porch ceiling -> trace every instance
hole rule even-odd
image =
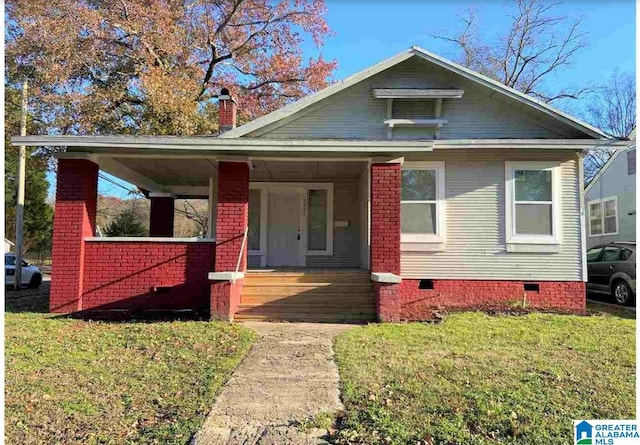
[[[209,178],[217,178],[218,171],[216,159],[212,158],[169,158],[101,157],[99,161],[101,169],[146,190],[170,192],[179,197],[208,197]],[[254,182],[301,181],[312,181],[344,179],[356,179],[366,168],[367,160],[330,160],[326,161],[312,160],[307,161],[256,159],[251,159],[250,180]]]

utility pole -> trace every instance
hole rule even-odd
[[[20,290],[22,282],[23,237],[24,214],[25,188],[26,172],[26,146],[21,145],[19,149],[18,186],[17,195],[16,222],[16,239],[15,243],[16,251],[16,258],[14,284],[16,290]],[[27,81],[25,80],[22,85],[22,97],[20,135],[26,137],[27,111]]]

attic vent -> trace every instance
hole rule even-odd
[[[435,119],[435,99],[394,99],[392,105],[392,119]]]

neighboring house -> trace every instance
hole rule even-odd
[[[15,244],[11,241],[5,238],[4,241],[5,249],[5,253],[8,253],[12,251]]]
[[[587,248],[615,241],[636,241],[636,156],[635,129],[631,134],[628,148],[615,152],[585,189],[585,199],[587,214]]]
[[[585,238],[581,194],[583,186],[582,152],[592,148],[624,146],[593,127],[517,91],[415,46],[354,75],[246,125],[235,128],[236,103],[225,88],[221,91],[219,120],[224,133],[217,137],[78,136],[33,136],[13,138],[13,144],[64,146],[68,151],[59,155],[50,310],[54,312],[89,310],[197,309],[210,311],[211,318],[236,318],[391,321],[428,319],[439,309],[502,308],[517,304],[579,312],[585,310]],[[143,188],[151,202],[150,238],[95,238],[96,191],[98,168]],[[174,198],[208,198],[212,239],[173,239]]]

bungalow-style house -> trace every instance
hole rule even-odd
[[[387,321],[428,319],[439,309],[496,308],[518,305],[578,312],[585,310],[585,243],[582,156],[583,150],[620,145],[597,129],[513,89],[415,46],[340,82],[236,129],[236,102],[225,88],[220,98],[220,127],[224,132],[216,137],[88,136],[33,136],[13,138],[15,144],[67,147],[59,156],[50,307],[51,312],[207,309],[213,318],[344,321],[371,320]],[[95,238],[96,191],[99,168],[144,190],[151,202],[150,238]],[[173,238],[174,198],[208,198],[212,239]]]
[[[628,147],[615,152],[587,186],[584,193],[588,215],[587,220],[587,248],[617,241],[636,242],[636,162],[635,129],[629,137]]]

